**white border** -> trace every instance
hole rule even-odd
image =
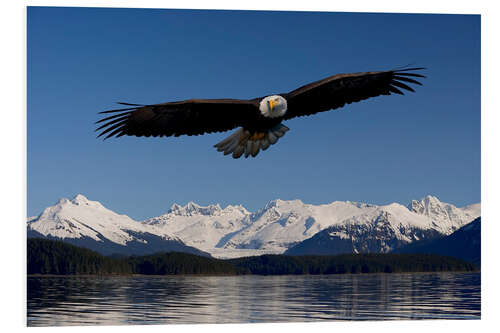
[[[26,70],[26,6],[75,6],[98,7],[171,8],[281,10],[372,12],[482,14],[482,198],[483,234],[483,290],[482,321],[415,321],[393,322],[349,322],[294,324],[199,325],[168,325],[169,332],[179,332],[205,330],[212,332],[251,332],[262,329],[267,330],[282,329],[294,331],[317,330],[326,332],[334,330],[398,332],[402,330],[413,332],[451,330],[455,331],[490,330],[498,320],[496,305],[499,294],[497,285],[499,278],[496,262],[498,258],[495,243],[500,233],[495,204],[499,186],[498,132],[500,107],[498,101],[498,90],[500,85],[496,82],[500,77],[497,64],[500,58],[498,47],[499,16],[498,7],[494,1],[433,1],[429,0],[409,1],[368,0],[335,2],[314,0],[294,2],[284,0],[230,1],[212,0],[208,2],[185,0],[166,1],[152,0],[134,1],[130,0],[84,1],[63,0],[41,1],[31,0],[17,1],[4,1],[0,15],[2,39],[2,77],[1,81],[2,103],[0,118],[2,151],[2,190],[1,194],[2,212],[7,214],[3,220],[2,249],[2,314],[3,328],[25,328],[25,260],[26,172],[26,90],[25,86]],[[103,332],[110,330],[131,332],[137,330],[164,331],[166,326],[120,326],[116,327],[94,327],[60,328],[74,331],[91,329]],[[59,328],[35,328],[44,331]]]

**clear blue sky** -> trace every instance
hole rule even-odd
[[[28,216],[36,215],[62,197],[72,197],[79,192],[109,208],[138,220],[166,213],[172,203],[241,204],[253,212],[274,198],[296,199],[315,204],[346,200],[383,204],[396,201],[405,204],[430,193],[458,206],[480,202],[480,17],[476,15],[433,15],[167,10],[29,7],[28,12],[28,59],[27,173]],[[99,119],[97,112],[117,107],[113,102],[156,103],[193,98],[250,98],[288,91],[331,74],[390,69],[410,63],[427,67],[425,85],[404,96],[385,96],[354,104],[342,109],[284,122],[291,129],[280,142],[255,158],[235,160],[216,151],[212,146],[231,132],[194,137],[160,138],[123,137],[104,141],[96,139],[94,122]]]

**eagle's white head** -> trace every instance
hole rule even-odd
[[[259,108],[262,115],[266,117],[274,118],[284,116],[287,110],[287,103],[286,99],[281,96],[277,95],[273,95],[263,98],[260,103]]]

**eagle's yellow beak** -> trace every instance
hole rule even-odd
[[[271,111],[273,110],[275,102],[274,104],[274,100],[270,100],[269,102],[269,106]]]

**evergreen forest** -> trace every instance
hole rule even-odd
[[[243,275],[247,274],[268,275],[301,274],[347,274],[417,272],[468,271],[477,271],[478,267],[473,264],[457,258],[437,255],[424,254],[346,254],[329,256],[309,255],[305,256],[265,255],[224,260],[177,252],[159,253],[143,256],[117,257],[105,256],[85,248],[79,247],[60,241],[35,238],[29,238],[27,244],[27,274],[74,275],[128,275],[132,274],[149,275],[181,275],[186,274],[209,275]]]

